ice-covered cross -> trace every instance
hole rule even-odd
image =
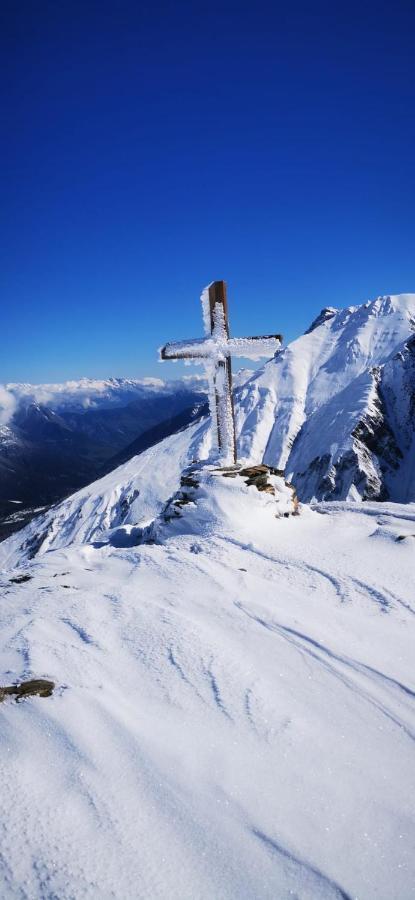
[[[230,338],[229,331],[226,285],[224,281],[215,281],[203,290],[201,297],[206,338],[169,343],[160,349],[160,360],[191,360],[196,363],[204,364],[207,374],[209,389],[209,403],[212,422],[212,437],[213,443],[223,464],[236,463],[236,444],[232,389],[231,355],[252,359],[258,359],[272,356],[281,348],[282,336],[277,334],[244,338]]]

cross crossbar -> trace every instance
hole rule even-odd
[[[233,355],[248,358],[253,360],[262,358],[267,355],[271,356],[275,354],[275,341],[282,342],[282,335],[253,336],[246,338],[230,338],[222,345],[213,339],[205,338],[168,343],[159,351],[162,361],[171,360],[188,359],[201,360],[214,357],[218,359]],[[265,351],[265,343],[269,343],[269,353]]]
[[[257,360],[266,357],[272,357],[280,350],[282,343],[282,335],[274,334],[244,338],[230,338],[229,328],[226,283],[222,281],[215,281],[205,288],[201,296],[205,333],[207,337],[169,343],[160,349],[160,360],[186,360],[204,364],[207,372],[209,387],[209,401],[212,424],[213,438],[223,462],[236,462],[236,446],[232,386],[231,355]]]

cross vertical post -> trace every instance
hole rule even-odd
[[[213,376],[215,395],[216,421],[213,425],[216,429],[219,454],[226,448],[227,455],[236,463],[236,442],[234,416],[234,408],[232,390],[232,377],[231,358],[229,354],[222,360],[217,360]],[[214,338],[216,328],[222,324],[227,340],[229,340],[229,327],[226,283],[222,280],[213,282],[209,287],[210,329]]]
[[[229,329],[226,283],[222,280],[212,282],[202,293],[201,297],[205,334],[204,338],[167,343],[160,350],[161,361],[178,360],[205,365],[209,389],[209,404],[212,423],[212,443],[224,465],[237,462],[234,410],[232,388],[231,354],[238,356],[257,360],[262,358],[275,356],[281,348],[282,338],[281,334],[273,334],[243,338],[230,338]]]

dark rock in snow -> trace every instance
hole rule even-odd
[[[52,694],[55,687],[55,682],[43,679],[34,679],[9,686],[0,687],[0,703],[4,701],[7,695],[15,698],[17,702],[31,696],[50,697]]]

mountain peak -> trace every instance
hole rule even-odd
[[[319,314],[313,321],[309,327],[305,332],[305,334],[308,334],[315,330],[318,327],[326,322],[338,313],[339,310],[333,307],[329,306],[323,308]]]

